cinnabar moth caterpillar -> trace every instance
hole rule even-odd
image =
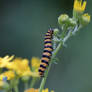
[[[44,75],[44,73],[46,69],[49,64],[50,59],[52,55],[52,49],[53,51],[52,42],[53,30],[51,29],[49,29],[44,38],[44,50],[42,55],[41,62],[38,72],[39,72],[40,77],[43,77]]]

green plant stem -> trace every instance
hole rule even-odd
[[[11,92],[12,92],[12,90],[8,91]]]
[[[42,92],[42,88],[43,90],[44,88],[48,74],[49,71],[51,67],[51,65],[53,61],[53,60],[56,56],[58,52],[62,47],[63,46],[63,42],[62,41],[58,44],[57,48],[53,51],[52,57],[50,61],[50,63],[47,70],[46,69],[45,75],[42,80],[39,90],[39,92]],[[67,36],[66,34],[66,28],[64,33],[63,31],[63,34],[61,34],[61,39],[62,37],[64,40],[64,44],[71,36],[71,32],[70,30]],[[79,27],[73,30],[72,34],[75,34],[81,27],[80,25]],[[65,35],[66,35],[66,36],[65,36]],[[64,38],[65,37],[65,39]]]
[[[8,91],[8,92],[12,92],[12,87],[13,89],[12,84],[12,80],[10,80],[10,87]]]
[[[0,74],[2,72],[2,68],[0,68]]]
[[[16,84],[14,87],[15,92],[20,92],[18,90],[18,86]]]
[[[32,88],[33,88],[37,79],[38,78],[32,78],[32,80],[30,86]]]
[[[25,86],[25,90],[28,89],[28,82],[25,82],[24,85]]]
[[[19,82],[19,78],[17,76],[13,81],[13,87],[15,91],[15,92],[19,92],[18,86]]]
[[[48,74],[51,67],[51,65],[53,61],[53,60],[57,54],[58,52],[61,48],[63,44],[64,43],[60,42],[56,49],[54,50],[56,51],[53,51],[52,57],[49,65],[47,71],[46,69],[45,75],[42,80],[39,90],[39,92],[42,92],[42,88],[43,90],[44,88]]]

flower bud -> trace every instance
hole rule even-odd
[[[84,13],[86,14],[83,14],[81,18],[80,23],[81,24],[85,26],[86,25],[90,22],[90,15],[88,13]]]
[[[55,28],[54,30],[54,34],[55,36],[59,33],[59,29]]]
[[[65,23],[67,23],[68,19],[69,21],[69,16],[67,14],[63,14],[59,16],[58,19],[58,23],[61,25]]]
[[[72,18],[69,18],[69,23],[67,23],[71,26],[75,26],[76,25],[76,21]]]

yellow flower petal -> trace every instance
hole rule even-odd
[[[30,88],[24,91],[25,92],[39,92],[39,89]],[[49,92],[48,88],[44,89],[43,88],[42,92]],[[55,91],[50,91],[53,92]]]
[[[54,92],[54,90],[51,90],[51,92]]]
[[[86,3],[88,2],[84,1],[82,3],[82,0],[75,0],[74,3],[74,10],[77,12],[84,12],[84,11],[86,7]]]
[[[36,67],[34,68],[39,67],[40,63],[40,59],[36,57],[33,57],[31,61],[31,63],[32,67]]]
[[[10,70],[11,71],[7,71],[1,74],[0,75],[1,79],[0,77],[0,80],[3,80],[4,77],[7,77],[7,80],[10,80],[14,78],[15,76],[14,72]]]
[[[6,77],[2,74],[0,74],[0,80],[3,80],[3,78]]]
[[[35,89],[34,88],[30,88],[24,91],[25,92],[35,92]],[[37,92],[38,92],[37,88],[36,91]]]
[[[29,62],[28,59],[17,58],[16,57],[13,61],[7,64],[7,68],[10,69],[14,70],[19,76],[30,76],[31,75],[31,71],[28,63]]]
[[[5,58],[0,57],[0,68],[6,67],[9,62],[14,58],[14,55],[10,57],[8,56],[3,57]]]

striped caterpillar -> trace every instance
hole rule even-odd
[[[44,73],[46,69],[49,64],[50,59],[51,59],[53,47],[52,46],[52,42],[53,30],[51,29],[49,29],[45,36],[44,41],[44,49],[41,60],[41,63],[38,71],[39,71],[40,78],[41,77],[45,76],[44,75]]]

